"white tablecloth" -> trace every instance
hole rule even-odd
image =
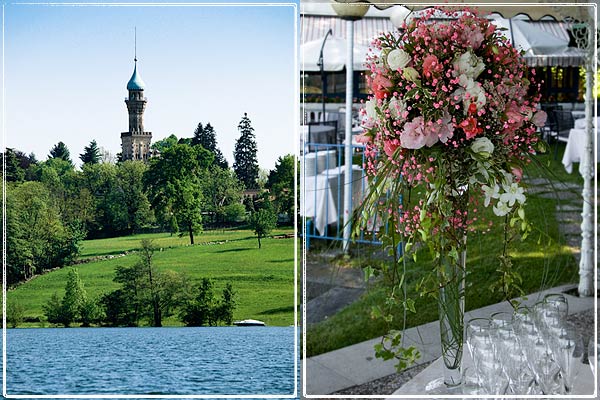
[[[563,157],[562,162],[567,172],[572,174],[572,164],[579,161],[580,165],[579,171],[582,173],[582,159],[585,149],[586,134],[585,125],[585,119],[575,120],[575,128],[570,130],[569,136]],[[597,147],[599,143],[594,136],[593,140]],[[578,128],[578,126],[582,126],[581,121],[583,121],[583,128]],[[597,121],[595,125],[599,125]],[[594,130],[593,134],[595,134]]]
[[[320,174],[313,176],[306,176],[303,180],[304,184],[300,191],[300,214],[309,218],[312,218],[316,228],[321,235],[324,235],[326,226],[330,224],[334,223],[338,220],[337,213],[337,209],[329,180],[326,175]]]
[[[300,191],[300,214],[309,218],[312,218],[316,228],[321,235],[325,235],[325,227],[330,224],[336,223],[344,218],[339,210],[343,207],[344,199],[344,185],[345,167],[341,166],[323,171],[322,173],[314,176],[307,176],[303,179],[304,184]],[[363,197],[366,186],[366,178],[363,169],[359,166],[353,164],[352,185],[352,209],[354,210],[360,203]]]

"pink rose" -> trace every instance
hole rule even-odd
[[[400,132],[400,139],[402,147],[410,149],[417,149],[421,148],[427,144],[428,138],[424,131],[425,126],[423,117],[415,117],[412,121],[408,122],[404,125],[404,129]]]
[[[531,121],[535,126],[540,127],[544,126],[546,122],[547,118],[547,115],[545,111],[540,110],[535,113],[532,118]]]
[[[423,68],[424,76],[428,78],[430,78],[433,74],[437,74],[442,66],[439,62],[438,58],[434,55],[429,55],[425,56],[423,63]]]
[[[388,89],[392,86],[392,82],[388,79],[382,75],[377,74],[373,79],[372,83],[372,87],[374,94],[377,99],[384,99],[389,93]]]
[[[400,145],[397,139],[392,139],[394,140],[385,140],[384,143],[384,150],[387,155],[391,158],[394,154],[396,150],[399,146]]]
[[[522,178],[523,174],[523,172],[521,168],[514,167],[513,169],[512,167],[512,174],[514,175],[515,179],[516,182],[520,182]]]

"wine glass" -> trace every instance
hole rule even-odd
[[[563,321],[565,320],[568,314],[568,303],[565,296],[561,294],[554,293],[550,294],[547,294],[544,298],[543,302],[546,304],[558,313]]]
[[[580,364],[583,354],[583,340],[581,335],[573,325],[568,324],[561,328],[559,335],[551,340],[552,348],[552,352],[555,360],[561,368],[561,375],[563,379],[564,388],[566,393],[570,393],[573,387],[573,383],[578,371],[577,364]]]

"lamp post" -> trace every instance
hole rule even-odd
[[[325,122],[325,104],[326,88],[326,84],[323,55],[325,44],[327,40],[328,36],[332,34],[332,29],[329,29],[324,38],[321,47],[319,57],[317,64],[319,66],[321,75],[322,83],[322,112],[323,122]]]
[[[343,225],[343,250],[345,254],[349,250],[351,231],[352,199],[352,116],[353,94],[353,63],[354,21],[361,19],[367,12],[369,8],[369,4],[359,3],[351,3],[335,2],[330,5],[339,17],[346,21],[347,42],[346,71],[346,93],[345,116],[345,149],[344,184]]]

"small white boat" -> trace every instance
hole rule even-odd
[[[265,323],[262,321],[250,319],[246,319],[246,320],[239,321],[235,321],[234,324],[234,325],[239,326],[265,326]]]

